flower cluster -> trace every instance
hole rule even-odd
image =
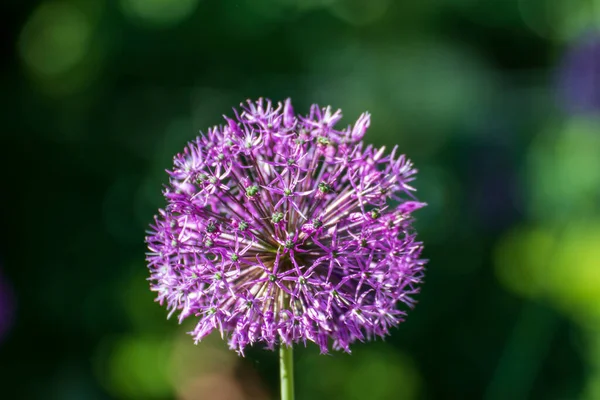
[[[352,342],[385,335],[404,318],[405,312],[398,308],[399,303],[412,307],[423,276],[425,261],[420,258],[422,246],[411,226],[411,212],[425,205],[413,199],[411,183],[416,172],[411,163],[394,148],[388,156],[383,149],[363,145],[361,140],[370,124],[370,115],[365,112],[351,128],[335,129],[342,112],[313,105],[308,116],[296,116],[289,99],[276,105],[262,99],[243,104],[233,119],[226,117],[224,126],[214,127],[190,143],[181,154],[175,156],[169,184],[164,191],[168,206],[160,211],[146,237],[151,286],[161,304],[166,303],[171,314],[178,310],[180,322],[193,314],[200,319],[192,333],[197,342],[216,329],[228,337],[230,347],[243,354],[245,346],[261,341],[270,349],[276,345],[312,341],[325,353],[331,347],[348,351]]]

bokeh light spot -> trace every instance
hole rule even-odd
[[[600,0],[518,0],[519,12],[524,23],[534,32],[541,37],[557,41],[567,40],[577,36],[587,30],[598,26],[598,22],[600,22]]]
[[[25,25],[21,33],[19,43],[19,52],[26,65],[34,74],[51,77],[65,73],[77,66],[84,58],[89,47],[92,31],[92,25],[88,16],[74,5],[64,2],[48,2],[40,5],[33,13]]]
[[[194,345],[191,337],[182,330],[175,339],[169,361],[169,371],[170,379],[176,391],[182,398],[191,399],[199,399],[203,397],[194,397],[190,391],[190,387],[207,386],[209,382],[220,379],[224,380],[233,379],[236,366],[240,359],[235,353],[228,349],[224,341],[216,334],[210,335],[198,345]],[[193,328],[192,324],[186,324],[186,331],[191,331]],[[218,391],[214,391],[214,398],[219,398]],[[232,388],[237,385],[234,380],[231,384]],[[210,398],[205,394],[205,398]]]
[[[528,207],[531,214],[538,220],[565,221],[575,215],[593,214],[597,208],[596,198],[600,195],[600,159],[598,151],[600,147],[600,126],[596,120],[580,118],[572,118],[564,124],[560,124],[558,129],[553,127],[539,135],[534,142],[528,162],[527,178],[524,189],[528,194]]]
[[[418,398],[421,383],[421,379],[411,360],[401,353],[386,345],[372,343],[368,348],[361,348],[354,351],[352,356],[337,354],[333,357],[325,357],[321,355],[312,355],[299,361],[297,371],[298,398],[359,399],[381,400],[390,399],[401,399],[408,400]]]
[[[172,391],[167,372],[171,344],[167,340],[163,339],[144,336],[132,336],[121,338],[114,343],[107,366],[107,382],[112,393],[120,398],[135,399],[143,399],[164,398],[170,395]]]
[[[559,104],[569,113],[573,115],[596,115],[600,113],[600,33],[597,29],[572,41],[562,56],[562,60],[557,71],[557,92]]]
[[[550,253],[556,244],[553,232],[541,228],[535,229],[527,227],[520,227],[506,234],[496,246],[494,259],[498,278],[507,288],[523,296],[532,297],[541,296],[544,292],[547,267],[550,260]]]
[[[353,25],[366,25],[377,21],[384,15],[387,9],[390,4],[390,0],[339,0],[332,3],[330,10],[333,15]]]
[[[120,5],[124,14],[133,20],[142,24],[157,27],[171,27],[177,25],[187,18],[196,10],[199,0],[121,0]]]
[[[306,10],[309,9],[316,9],[326,7],[336,2],[338,0],[274,0],[283,5],[288,6],[292,6],[298,9]]]
[[[571,223],[562,233],[560,245],[556,253],[550,273],[551,279],[551,287],[549,288],[560,308],[566,311],[579,321],[585,324],[591,324],[597,326],[600,321],[600,273],[600,222],[589,220]]]
[[[497,248],[496,257],[497,274],[503,284],[518,294],[530,297],[548,299],[553,305],[584,325],[598,325],[600,321],[600,270],[598,262],[600,258],[600,222],[589,220],[583,222],[572,222],[566,225],[546,228],[521,228],[507,235]]]

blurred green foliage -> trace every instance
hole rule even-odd
[[[600,22],[599,0],[435,0],[414,2],[386,0],[8,0],[2,3],[1,67],[2,222],[0,308],[0,399],[269,399],[277,397],[277,356],[257,347],[240,359],[216,336],[197,346],[184,334],[191,326],[168,320],[148,289],[144,260],[144,229],[163,202],[160,191],[173,155],[199,132],[221,121],[221,115],[245,99],[265,96],[277,101],[292,96],[299,112],[314,102],[342,108],[349,124],[365,109],[374,115],[366,141],[390,147],[397,143],[421,170],[417,183],[419,198],[430,205],[418,213],[418,225],[430,264],[418,306],[386,342],[356,344],[352,354],[319,355],[313,345],[295,352],[299,399],[599,399],[600,393],[600,130],[598,97],[586,104],[585,113],[573,113],[557,88],[564,74],[576,77],[571,92],[591,86],[600,94],[600,50],[570,64],[564,55],[583,38],[600,41],[594,32]]]

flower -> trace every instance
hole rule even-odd
[[[354,126],[339,130],[334,127],[342,116],[341,112],[312,105],[308,117],[295,116],[290,99],[278,104],[260,100],[243,104],[233,120],[225,116],[225,126],[213,127],[190,143],[181,154],[175,156],[169,184],[164,191],[168,205],[155,218],[147,237],[151,289],[157,293],[157,300],[173,313],[178,310],[180,322],[193,315],[200,318],[192,334],[197,342],[216,329],[228,337],[230,347],[242,354],[246,346],[260,342],[272,350],[276,345],[312,341],[325,353],[330,347],[350,352],[350,343],[385,335],[404,318],[406,312],[398,308],[399,302],[411,308],[423,277],[425,261],[419,258],[422,248],[412,227],[411,213],[426,204],[414,200],[410,184],[416,172],[411,162],[395,148],[387,156],[383,150],[360,142],[370,123],[370,114],[363,113]]]

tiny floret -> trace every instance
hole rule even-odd
[[[248,197],[252,197],[256,195],[257,194],[259,190],[257,185],[255,185],[248,187],[246,190],[246,194]]]
[[[272,222],[274,223],[278,223],[282,221],[283,219],[283,213],[279,212],[275,212],[277,213],[272,214]]]
[[[282,105],[261,99],[242,104],[222,126],[213,127],[188,144],[182,153],[176,155],[164,193],[167,204],[156,216],[146,239],[148,247],[147,260],[152,290],[172,314],[177,313],[180,322],[187,318],[197,318],[197,323],[191,334],[197,343],[216,329],[226,338],[231,348],[243,354],[248,345],[261,344],[272,350],[276,345],[315,342],[325,354],[332,348],[349,352],[351,343],[385,336],[405,318],[407,308],[413,308],[424,274],[425,260],[421,259],[422,244],[416,238],[411,213],[425,205],[414,198],[414,188],[410,185],[417,173],[412,163],[394,147],[390,153],[361,141],[370,125],[370,113],[363,113],[354,125],[341,130],[335,127],[342,117],[341,111],[313,105],[307,115],[296,115],[288,98]]]

